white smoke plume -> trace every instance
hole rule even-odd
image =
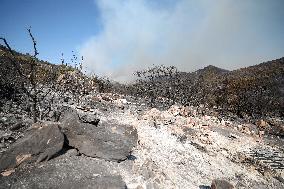
[[[131,81],[133,71],[142,69],[150,66],[154,64],[175,65],[179,70],[186,71],[192,71],[201,68],[210,64],[226,69],[233,69],[256,64],[272,59],[278,58],[284,55],[284,45],[280,43],[284,33],[283,27],[278,25],[284,22],[284,13],[273,14],[273,10],[282,12],[279,7],[283,7],[283,1],[265,1],[261,0],[257,1],[248,0],[246,1],[224,0],[213,1],[207,0],[182,0],[174,1],[168,0],[166,5],[160,0],[156,3],[152,3],[148,0],[99,0],[95,2],[99,8],[103,27],[100,33],[92,37],[81,46],[80,52],[84,57],[84,62],[88,72],[93,72],[100,75],[104,75],[118,81]]]

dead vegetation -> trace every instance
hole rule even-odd
[[[12,101],[11,105],[17,103],[17,106],[25,106],[24,108],[33,120],[35,122],[44,119],[51,110],[56,98],[58,100],[72,98],[73,100],[78,102],[83,95],[87,95],[92,91],[97,91],[104,92],[109,89],[110,81],[104,78],[100,78],[96,76],[88,76],[82,72],[82,66],[83,56],[80,62],[74,54],[71,60],[73,64],[64,63],[64,59],[62,59],[62,65],[57,65],[51,64],[40,60],[36,57],[39,53],[37,49],[37,43],[29,27],[27,30],[33,44],[33,55],[24,55],[13,50],[11,48],[9,44],[5,38],[1,37],[0,40],[2,40],[5,46],[1,46],[0,50],[1,54],[0,63],[1,63],[0,72],[1,76],[0,83],[1,97],[3,100],[2,105],[7,100]]]
[[[148,103],[153,107],[160,103],[161,99],[165,106],[169,106],[175,103],[186,105],[202,106],[213,109],[223,115],[228,115],[233,114],[239,117],[244,118],[250,117],[255,118],[274,116],[279,117],[283,117],[284,107],[283,91],[284,87],[284,58],[246,68],[230,72],[213,66],[209,66],[201,70],[190,73],[179,72],[174,66],[157,66],[141,71],[137,71],[135,74],[138,78],[135,83],[128,88],[130,94],[144,97],[148,99]]]

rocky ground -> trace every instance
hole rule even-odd
[[[0,143],[1,147],[0,162],[0,188],[127,188],[131,189],[170,188],[264,188],[284,188],[284,139],[280,137],[284,123],[274,118],[273,123],[278,126],[278,135],[268,135],[272,124],[262,120],[254,124],[237,121],[231,121],[212,116],[199,114],[197,108],[189,106],[188,107],[174,106],[165,110],[151,108],[128,97],[110,94],[97,94],[83,98],[80,103],[69,103],[61,104],[60,113],[57,120],[35,124],[25,117],[17,114],[1,114]]]

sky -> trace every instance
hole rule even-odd
[[[133,72],[155,65],[173,65],[182,71],[194,71],[208,65],[212,65],[230,70],[253,65],[266,61],[276,59],[284,56],[284,0],[278,0],[150,0],[10,0],[0,0],[0,35],[7,39],[12,48],[24,53],[32,53],[32,43],[25,28],[31,26],[38,45],[39,58],[54,63],[59,63],[63,52],[65,61],[70,62],[72,51],[78,56],[84,56],[83,66],[87,73],[93,73],[123,82],[133,80]]]

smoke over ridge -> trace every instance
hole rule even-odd
[[[135,0],[109,1],[99,0],[94,2],[96,3],[100,11],[102,26],[101,32],[87,40],[80,48],[80,52],[84,57],[85,64],[88,72],[94,72],[100,75],[104,75],[119,81],[131,81],[133,71],[145,68],[154,64],[175,65],[179,70],[186,71],[192,71],[201,68],[210,64],[227,69],[234,69],[259,63],[271,59],[278,58],[284,54],[284,45],[279,43],[281,38],[283,40],[284,29],[279,24],[284,22],[284,13],[270,14],[274,11],[284,12],[278,7],[284,7],[282,1],[245,1],[223,0],[216,1],[202,0],[192,0],[164,1],[159,1],[152,3],[148,0]],[[279,41],[271,40],[270,36],[275,38],[279,38]]]

